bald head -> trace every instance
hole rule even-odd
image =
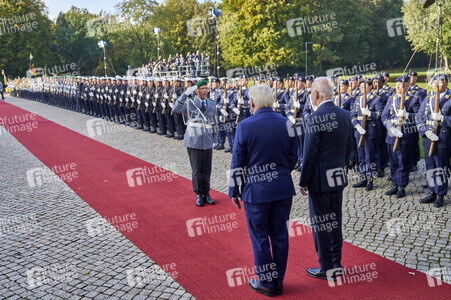
[[[315,106],[317,106],[322,102],[324,101],[332,98],[334,93],[334,85],[330,78],[324,77],[318,77],[320,78],[316,78],[312,85],[311,94],[312,101]]]

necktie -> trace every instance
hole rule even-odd
[[[206,110],[205,101],[202,101],[202,103],[201,110],[203,114]]]

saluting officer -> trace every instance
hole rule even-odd
[[[406,196],[405,189],[409,182],[410,158],[410,154],[412,147],[416,142],[415,135],[419,135],[415,125],[415,115],[418,111],[420,106],[420,102],[419,98],[406,92],[409,85],[409,76],[401,76],[395,80],[396,86],[396,94],[389,97],[381,118],[384,125],[388,131],[386,142],[388,146],[392,187],[384,195],[396,195],[396,198],[401,198]],[[394,145],[397,138],[399,141],[399,149],[394,150]],[[401,101],[404,92],[404,109],[401,109]]]
[[[424,100],[416,117],[417,126],[420,133],[423,138],[423,144],[425,152],[426,173],[428,185],[429,193],[426,197],[420,200],[420,203],[430,203],[434,202],[434,207],[442,207],[444,204],[444,197],[447,193],[448,183],[448,177],[450,173],[451,145],[451,92],[448,88],[449,77],[445,74],[438,74],[433,79],[433,88],[434,94],[429,96]],[[429,156],[429,151],[431,147],[431,143],[436,143],[436,149],[435,154]],[[435,113],[436,101],[436,95],[438,92],[439,99],[438,113]],[[437,131],[433,130],[438,122]]]

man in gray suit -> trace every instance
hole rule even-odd
[[[183,144],[187,149],[192,169],[192,178],[193,190],[196,195],[196,205],[200,207],[204,206],[204,201],[214,206],[215,203],[209,194],[212,163],[212,153],[213,143],[216,142],[217,136],[215,132],[216,104],[215,102],[207,98],[208,90],[206,80],[200,80],[193,86],[187,89],[177,100],[173,108],[174,113],[184,114],[187,119],[187,127],[184,139]],[[191,96],[196,92],[193,97]]]

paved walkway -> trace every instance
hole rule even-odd
[[[36,187],[30,187],[26,175],[27,170],[46,167],[11,136],[2,130],[0,137],[0,166],[4,173],[0,178],[0,242],[0,260],[8,262],[0,265],[0,297],[25,298],[91,298],[98,299],[119,297],[127,299],[136,298],[183,299],[192,297],[186,291],[129,241],[106,223],[102,234],[90,234],[88,224],[100,216],[62,182],[55,182]],[[367,192],[363,189],[345,188],[343,211],[344,237],[346,241],[355,245],[422,272],[437,267],[451,269],[451,247],[449,242],[451,231],[450,195],[445,203],[449,206],[440,208],[419,204],[418,200],[426,194],[421,186],[425,179],[424,163],[420,162],[419,171],[411,174],[411,182],[407,188],[407,197],[399,200],[382,194],[390,186],[386,178],[376,179],[374,191]],[[191,173],[187,152],[179,141],[120,126],[116,124],[106,125],[107,131],[93,132],[91,126],[94,119],[90,116],[27,100],[9,97],[6,101],[112,147],[169,170],[190,179]],[[226,172],[230,166],[231,154],[215,151],[213,159],[212,188],[224,193],[228,190]],[[307,197],[298,194],[294,199],[291,219],[309,225]],[[141,283],[129,272],[139,273],[141,267],[156,274],[150,282]],[[299,172],[292,173],[296,187],[299,179]],[[170,268],[176,271],[176,265]]]

